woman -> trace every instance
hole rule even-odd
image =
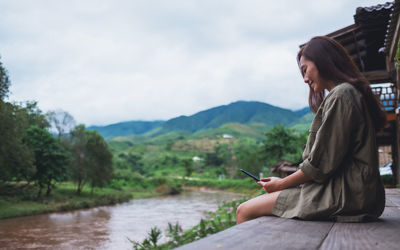
[[[306,147],[303,153],[303,160],[297,172],[282,179],[274,177],[264,178],[258,184],[268,193],[252,199],[240,205],[237,210],[237,224],[265,215],[274,215],[287,218],[297,218],[307,220],[332,220],[344,222],[358,222],[377,219],[382,213],[385,203],[385,195],[384,188],[379,175],[376,139],[376,132],[383,128],[386,122],[385,115],[377,99],[373,94],[368,82],[360,72],[343,46],[331,38],[325,37],[314,37],[298,52],[297,61],[305,82],[309,85],[309,104],[312,111],[316,114],[311,126],[309,136]]]

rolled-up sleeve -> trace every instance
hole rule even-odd
[[[322,183],[330,177],[339,168],[349,151],[352,134],[355,122],[360,120],[355,106],[344,96],[337,95],[329,97],[322,104],[322,122],[316,133],[315,141],[310,150],[310,152],[307,157],[299,166],[302,171],[316,182]]]

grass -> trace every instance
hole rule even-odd
[[[37,187],[33,185],[22,185],[19,183],[10,183],[2,184],[0,200],[0,219],[40,214],[59,211],[64,211],[83,208],[89,208],[104,205],[110,205],[122,202],[128,201],[132,198],[132,194],[126,190],[117,190],[110,188],[99,189],[95,188],[92,194],[90,188],[84,188],[79,196],[76,193],[76,187],[71,183],[66,182],[64,183],[59,183],[54,189],[49,197],[44,195],[39,198],[36,197],[37,191]]]
[[[185,186],[204,187],[212,188],[226,191],[242,193],[251,195],[256,193],[260,191],[261,189],[259,185],[249,178],[243,179],[223,179],[219,180],[217,179],[199,178],[193,179],[187,178],[182,180],[182,182]]]

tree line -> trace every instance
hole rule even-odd
[[[105,140],[98,132],[86,130],[82,124],[76,126],[73,117],[67,112],[60,110],[43,113],[34,100],[22,103],[11,103],[6,101],[9,94],[10,82],[7,70],[3,66],[2,61],[0,63],[0,183],[24,181],[28,185],[32,183],[38,186],[38,198],[42,195],[43,190],[46,189],[46,195],[50,195],[53,188],[57,182],[70,180],[76,183],[78,195],[82,190],[83,186],[87,184],[92,188],[97,187],[102,187],[110,181],[112,176],[112,154]],[[51,133],[50,128],[55,128],[56,134]]]

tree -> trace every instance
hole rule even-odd
[[[8,97],[10,83],[8,73],[7,71],[3,66],[2,62],[0,60],[0,101],[4,101],[5,98]],[[1,56],[0,58],[1,60]]]
[[[68,112],[61,110],[53,110],[55,111],[50,111],[46,113],[46,116],[51,126],[57,130],[58,136],[59,141],[60,141],[63,134],[70,131],[75,125],[76,123],[73,117]]]
[[[112,167],[112,154],[107,144],[101,135],[96,131],[87,131],[84,125],[79,125],[70,131],[70,147],[73,159],[70,167],[71,177],[73,181],[77,183],[77,193],[79,194],[86,183],[89,183],[93,191],[93,187],[102,187],[111,180],[113,170]]]
[[[232,156],[232,154],[228,144],[217,144],[214,148],[214,152],[212,152],[206,153],[205,160],[205,164],[208,166],[220,166],[229,162]]]
[[[29,157],[29,161],[27,155],[23,154],[22,153],[23,157],[18,156],[18,152],[30,152],[28,148],[23,145],[22,140],[22,136],[15,118],[15,108],[13,105],[4,102],[0,100],[0,168],[0,180],[5,181],[10,181],[17,175],[18,169],[28,168],[28,164],[31,170],[34,171],[33,164],[33,157],[31,154]]]
[[[138,172],[143,175],[145,173],[144,169],[144,165],[142,161],[142,155],[139,153],[133,152],[130,152],[126,153],[120,153],[118,156],[119,159],[118,164],[119,168],[129,168],[133,170],[134,171]]]
[[[37,126],[44,129],[48,124],[38,107],[36,102],[30,102],[15,104],[4,102],[0,100],[0,180],[19,180],[23,179],[29,182],[36,170],[33,164],[34,157],[32,151],[22,142],[27,129],[31,126]]]
[[[10,83],[7,71],[0,61],[0,146],[0,181],[13,181],[26,180],[29,184],[37,170],[34,165],[34,154],[23,141],[24,135],[29,127],[35,125],[41,128],[46,128],[48,123],[38,107],[36,102],[14,103],[5,102],[5,98],[8,96]]]
[[[45,116],[39,108],[36,101],[28,101],[24,103],[20,103],[16,104],[19,109],[19,120],[23,120],[26,125],[26,126],[25,130],[31,126],[37,126],[40,128],[47,128],[51,127]]]
[[[235,174],[241,178],[245,178],[245,175],[238,170],[240,169],[244,169],[256,174],[261,173],[263,164],[262,159],[262,154],[260,154],[260,147],[256,143],[256,142],[249,139],[241,139],[235,143],[234,152],[237,164],[240,167],[236,169]]]
[[[223,159],[220,158],[216,152],[207,152],[205,156],[205,165],[208,166],[219,166],[223,164],[224,163]]]
[[[102,136],[96,131],[92,130],[93,131],[86,131],[87,142],[86,147],[86,154],[88,166],[88,180],[92,189],[92,193],[94,187],[103,187],[111,180],[113,171],[112,164],[112,158],[113,156],[106,142]]]
[[[46,195],[49,196],[53,187],[55,182],[66,180],[67,174],[67,166],[69,162],[69,157],[67,152],[46,129],[40,128],[37,126],[31,126],[27,131],[24,141],[32,151],[34,154],[34,164],[37,170],[33,178],[39,187],[38,197],[40,198],[43,187],[47,187]]]
[[[266,137],[264,141],[263,152],[263,157],[266,162],[273,164],[279,161],[283,160],[283,158],[286,154],[295,153],[298,148],[297,143],[297,139],[292,130],[286,128],[282,125],[277,125],[272,128],[266,133]]]
[[[86,163],[87,159],[85,158],[86,154],[86,146],[87,142],[85,130],[85,127],[82,123],[70,131],[70,139],[69,137],[70,150],[72,154],[72,160],[70,166],[70,176],[73,181],[77,184],[77,193],[80,194],[82,189],[85,184],[87,180],[87,175],[88,173],[87,168],[88,164]]]
[[[185,176],[189,178],[193,171],[193,160],[191,159],[183,159],[182,161],[185,172]]]
[[[21,109],[19,106],[3,101],[8,96],[10,83],[7,71],[0,61],[0,139],[0,181],[6,181],[24,179],[28,180],[34,174],[35,170],[33,163],[33,155],[27,146],[23,144],[22,139],[28,125],[25,120],[26,116],[26,112],[21,116]]]

